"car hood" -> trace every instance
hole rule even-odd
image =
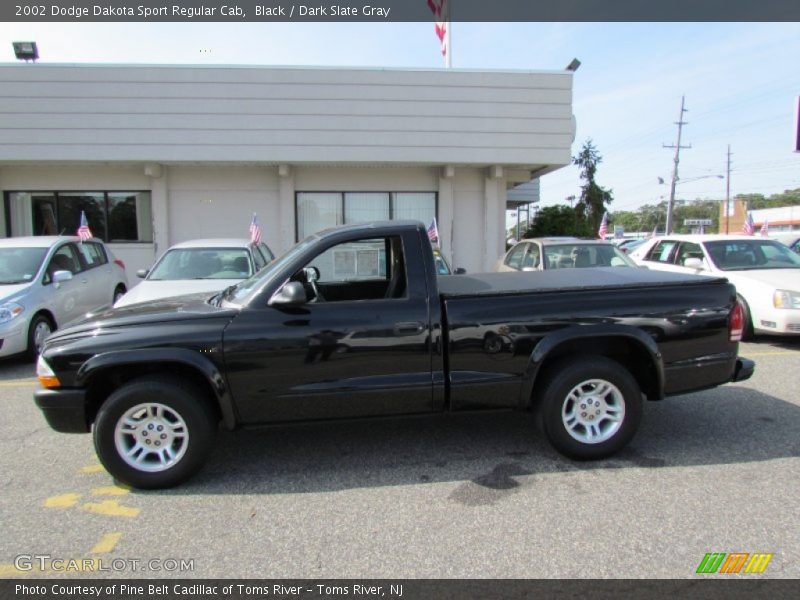
[[[743,284],[747,282],[757,282],[764,285],[778,289],[785,289],[795,291],[800,291],[800,269],[794,268],[789,268],[785,269],[767,269],[736,271],[722,271],[721,274],[725,276],[733,283],[741,282]]]
[[[205,279],[203,280],[170,280],[166,281],[148,280],[143,281],[128,292],[116,303],[114,307],[123,307],[138,303],[191,294],[205,293],[209,296],[241,281],[240,279]]]
[[[68,337],[81,336],[90,332],[95,333],[120,327],[195,319],[221,318],[232,318],[239,309],[218,307],[208,302],[209,293],[200,293],[135,304],[127,307],[113,308],[100,313],[88,314],[83,320],[73,322],[69,327],[55,331],[48,340],[58,341]]]
[[[25,291],[30,287],[30,283],[21,284],[0,285],[0,305],[4,304],[11,301],[15,301]]]

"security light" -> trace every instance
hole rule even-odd
[[[13,47],[17,60],[34,61],[39,58],[38,50],[36,42],[13,42]]]
[[[566,70],[569,71],[575,72],[580,67],[581,63],[581,61],[576,58],[575,58],[567,65]]]

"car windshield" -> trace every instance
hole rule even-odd
[[[766,269],[800,269],[800,257],[783,244],[770,240],[754,239],[750,240],[725,240],[704,242],[711,259],[718,268],[724,271],[757,270]]]
[[[33,280],[40,268],[48,248],[0,248],[0,285],[6,285],[27,283]]]
[[[275,275],[283,270],[284,266],[293,261],[296,256],[301,253],[319,237],[313,234],[297,244],[282,255],[277,257],[265,267],[249,278],[244,280],[224,291],[222,295],[218,295],[214,297],[236,304],[244,303],[250,295],[257,292],[263,285],[268,283]]]
[[[635,263],[612,244],[584,244],[577,243],[571,244],[544,245],[544,253],[546,258],[545,269],[581,268],[594,267],[636,267]]]
[[[434,250],[434,261],[437,274],[442,275],[447,275],[451,274],[451,270],[447,262],[440,252]]]
[[[181,248],[169,250],[153,269],[147,279],[152,281],[177,280],[232,279],[243,279],[253,274],[250,258],[245,248]]]

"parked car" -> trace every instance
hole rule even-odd
[[[38,355],[47,336],[53,331],[89,312],[108,308],[126,292],[127,284],[124,266],[99,239],[81,241],[79,237],[61,236],[32,236],[0,239],[0,357],[26,352],[32,359]]]
[[[593,460],[614,454],[632,439],[642,417],[644,398],[653,400],[750,378],[755,364],[737,356],[743,316],[732,285],[723,279],[636,269],[603,268],[553,270],[534,277],[521,273],[438,276],[424,224],[408,220],[354,225],[328,230],[305,239],[254,276],[215,295],[199,294],[113,309],[49,337],[36,369],[44,388],[34,395],[50,426],[62,432],[91,432],[101,464],[120,482],[145,489],[177,485],[198,470],[208,456],[216,429],[270,423],[498,409],[536,411],[551,444],[568,457]],[[650,325],[663,332],[654,338]]]
[[[144,279],[114,304],[117,308],[137,303],[175,296],[203,292],[216,292],[251,276],[275,259],[272,252],[264,242],[256,244],[246,239],[198,239],[177,244],[168,249],[150,270],[139,270],[137,276]]]
[[[638,263],[657,270],[701,274],[717,277],[724,276],[736,286],[745,314],[744,337],[748,339],[757,333],[782,334],[800,334],[800,257],[784,245],[771,239],[753,236],[710,235],[679,235],[656,238],[633,252],[630,256]]]
[[[644,238],[637,239],[627,239],[616,245],[624,254],[629,254],[631,251],[645,243],[647,240]]]
[[[789,232],[777,233],[769,237],[784,244],[797,254],[800,254],[800,231],[795,231],[793,232]]]
[[[512,247],[497,263],[494,270],[499,272],[520,271],[533,271],[572,268],[603,267],[636,267],[635,263],[629,259],[611,241],[593,240],[582,240],[571,238],[535,238],[522,240]]]

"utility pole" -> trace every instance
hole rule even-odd
[[[729,224],[731,208],[730,201],[730,182],[731,160],[731,151],[730,144],[728,144],[727,153],[726,182],[725,226],[725,233],[729,235]]]
[[[680,149],[690,149],[691,145],[681,146],[682,131],[682,127],[688,123],[683,120],[684,113],[689,111],[685,107],[685,96],[682,96],[681,107],[679,117],[679,121],[675,123],[678,127],[677,138],[676,144],[672,145],[663,144],[664,148],[675,148],[674,164],[672,176],[670,196],[668,203],[665,230],[665,234],[668,235],[672,233],[673,216],[673,212],[678,176],[678,168],[680,157]]]

